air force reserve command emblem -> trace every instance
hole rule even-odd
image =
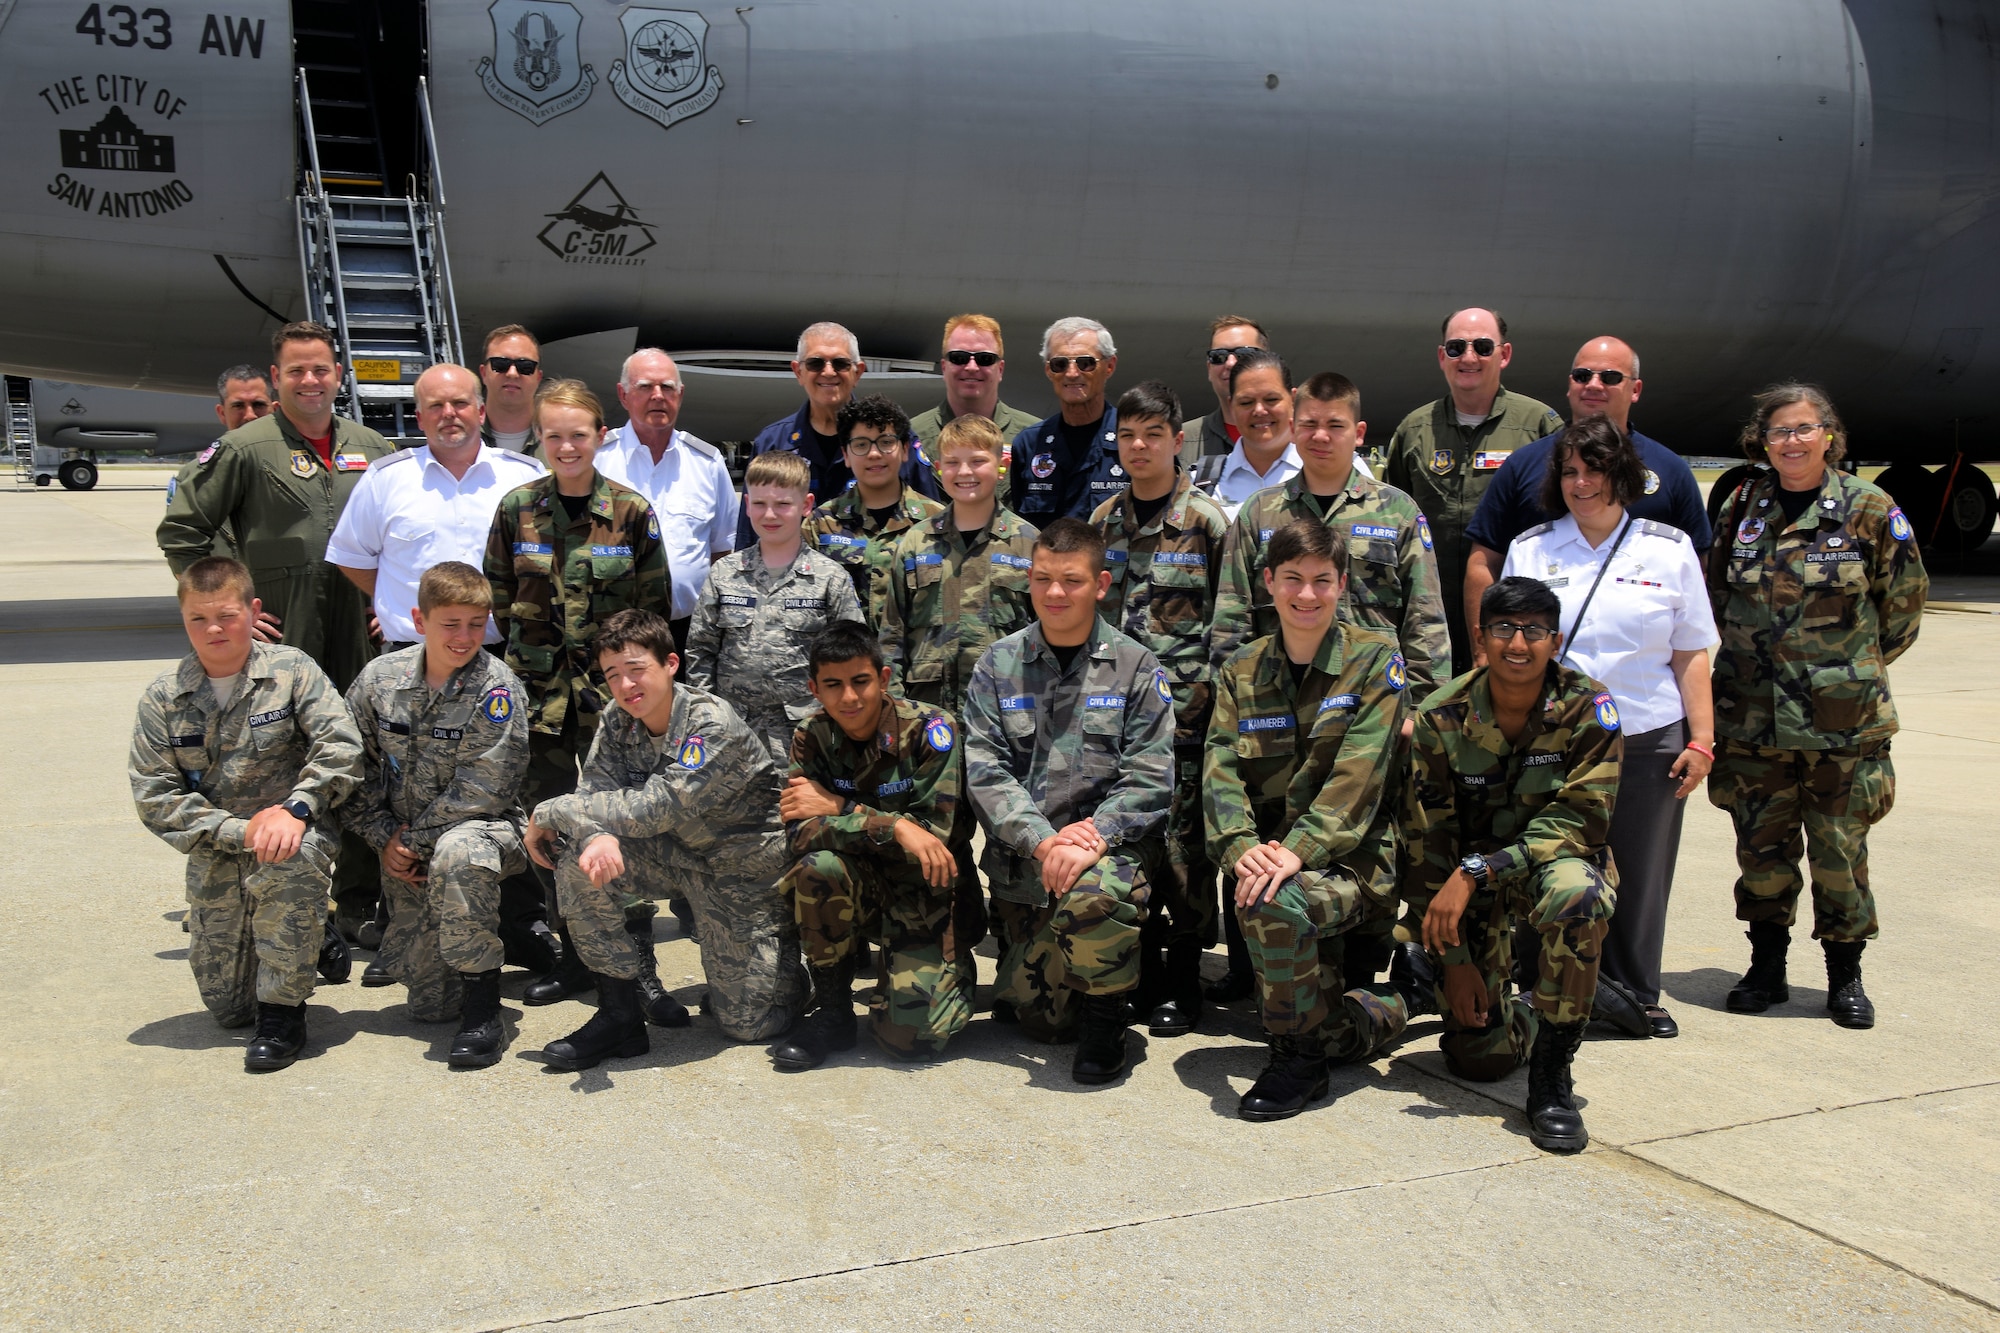
[[[617,97],[630,108],[668,128],[713,106],[724,87],[717,66],[705,63],[706,20],[696,11],[631,7],[620,16],[626,40],[626,57],[613,63],[607,76]]]
[[[488,10],[494,33],[494,56],[481,59],[476,72],[492,100],[538,126],[583,104],[590,96],[597,78],[592,67],[581,61],[579,43],[582,15],[567,0],[494,0]]]
[[[1450,449],[1434,449],[1430,461],[1430,470],[1439,475],[1449,474],[1452,470],[1454,461],[1454,451]]]

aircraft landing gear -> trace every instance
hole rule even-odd
[[[1935,472],[1911,463],[1898,463],[1884,470],[1877,481],[1909,518],[1922,547],[1952,553],[1976,551],[1992,534],[1996,518],[1996,496],[1994,484],[1982,469],[1960,456]]]
[[[97,484],[99,473],[95,463],[86,459],[72,459],[66,461],[58,468],[57,477],[63,487],[71,491],[88,491]]]

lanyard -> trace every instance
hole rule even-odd
[[[1632,525],[1633,519],[1628,512],[1611,549],[1602,562],[1598,572],[1571,628],[1569,637],[1557,662],[1558,666],[1565,665],[1582,623],[1596,592]]]

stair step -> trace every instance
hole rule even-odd
[[[362,67],[353,65],[337,65],[318,63],[302,62],[299,67],[309,73],[321,73],[355,75],[363,73]]]

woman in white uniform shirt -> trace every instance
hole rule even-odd
[[[1664,924],[1687,796],[1702,782],[1714,760],[1714,725],[1708,652],[1719,641],[1697,551],[1683,531],[1628,515],[1625,506],[1643,492],[1645,470],[1629,438],[1603,418],[1589,418],[1564,429],[1558,436],[1540,498],[1545,511],[1568,510],[1565,516],[1525,531],[1510,547],[1502,574],[1539,578],[1560,596],[1566,664],[1596,679],[1612,695],[1625,736],[1624,762],[1609,839],[1619,878],[1617,909],[1603,947],[1599,984],[1623,989],[1645,1013],[1645,1024],[1626,1028],[1634,1036],[1673,1037],[1678,1027],[1658,1002]],[[1627,1006],[1605,1005],[1614,1014]]]

